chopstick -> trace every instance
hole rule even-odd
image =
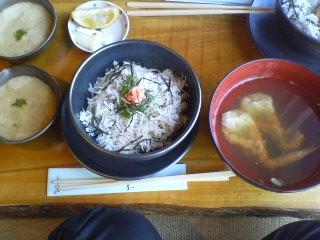
[[[138,8],[143,8],[147,9],[152,8],[169,9],[167,8],[176,9],[220,9],[239,10],[273,10],[270,8],[259,8],[243,5],[232,5],[212,4],[208,4],[188,3],[184,3],[164,2],[127,2],[127,6],[129,7]]]
[[[231,14],[238,14],[261,13],[271,13],[275,10],[271,8],[258,8],[249,6],[233,5],[209,4],[183,3],[159,2],[128,2],[126,6],[137,8],[143,8],[149,10],[130,10],[126,12],[130,16],[172,16],[195,15],[208,15]]]
[[[76,184],[81,183],[85,184],[92,183],[104,183],[115,182],[118,180],[113,179],[95,178],[92,178],[88,179],[56,179],[51,181],[51,183],[58,184]]]
[[[232,14],[241,14],[260,13],[271,13],[275,10],[271,9],[265,9],[261,10],[257,9],[234,9],[236,10],[230,9],[194,9],[174,10],[170,9],[168,10],[139,10],[127,11],[127,15],[132,16],[146,16],[144,17],[151,16],[175,16],[196,15],[211,15]]]
[[[127,181],[128,180],[120,181],[109,179],[58,179],[50,181],[56,185],[58,191],[64,190],[81,189],[85,188],[104,187],[108,187],[120,185],[124,185],[140,183],[160,183],[176,181],[200,182],[207,181],[228,181],[230,177],[235,176],[233,172],[229,171],[224,171],[220,172],[216,172],[195,174],[178,175],[174,176],[158,177],[144,179]]]

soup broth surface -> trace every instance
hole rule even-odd
[[[297,185],[305,180],[315,177],[320,166],[320,151],[318,148],[320,145],[320,128],[319,107],[317,103],[320,99],[311,99],[309,94],[305,92],[296,84],[286,83],[279,79],[265,77],[267,78],[256,79],[244,81],[229,91],[221,102],[218,108],[218,117],[216,130],[221,137],[221,151],[225,158],[238,159],[232,162],[235,168],[242,172],[250,172],[260,184],[272,186],[274,188],[280,188]],[[227,132],[226,121],[227,121],[229,128],[233,130],[232,134]],[[265,102],[261,104],[257,99],[265,98]],[[240,113],[243,119],[237,119]],[[272,106],[274,110],[274,114],[272,114]],[[256,104],[260,104],[258,109]]]
[[[57,106],[57,99],[52,89],[44,82],[36,78],[28,76],[20,76],[11,79],[1,86],[0,87],[0,136],[8,140],[13,140],[17,141],[26,139],[36,134],[42,130],[54,116]]]

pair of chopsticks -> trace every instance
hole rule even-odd
[[[271,13],[275,10],[271,8],[258,8],[249,6],[235,5],[208,4],[184,3],[161,2],[128,2],[127,5],[129,7],[145,9],[146,10],[130,10],[126,12],[130,16],[171,16],[194,15],[208,15],[231,14],[238,14],[261,13]]]
[[[90,188],[101,187],[111,187],[113,186],[124,185],[142,183],[151,183],[158,184],[171,182],[178,181],[197,182],[212,181],[228,181],[230,177],[235,176],[233,172],[229,171],[224,171],[220,172],[216,172],[193,174],[189,174],[172,176],[160,177],[149,178],[137,180],[128,180],[121,181],[110,179],[101,178],[81,179],[56,179],[51,181],[51,183],[55,184],[57,191],[69,190]]]

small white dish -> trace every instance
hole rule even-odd
[[[79,25],[70,17],[68,23],[68,29],[70,37],[73,43],[80,49],[84,51],[92,53],[104,46],[127,38],[129,32],[130,26],[129,18],[128,17],[124,10],[115,4],[107,1],[89,1],[78,6],[75,10],[82,9],[104,8],[109,7],[113,7],[119,9],[119,16],[117,20],[108,27],[100,30],[95,30],[84,28]]]

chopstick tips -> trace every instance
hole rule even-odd
[[[128,2],[126,6],[132,7],[138,9],[145,9],[143,10],[130,10],[126,13],[130,16],[173,16],[196,15],[210,15],[233,14],[240,14],[263,13],[273,13],[275,9],[271,8],[258,8],[245,5],[232,5],[210,4],[184,3],[163,2]]]

